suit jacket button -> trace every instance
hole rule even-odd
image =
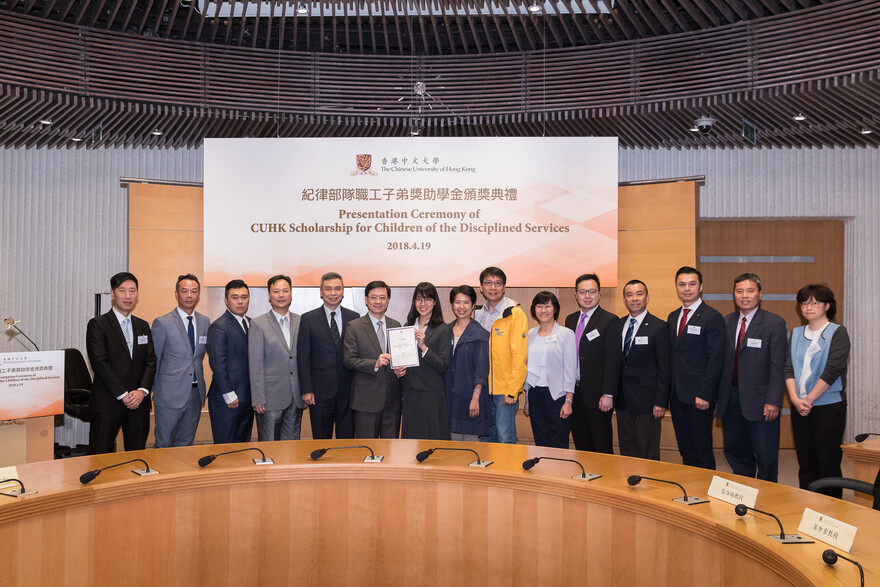
[[[288,359],[293,360],[293,357],[291,356],[288,357],[290,358]]]

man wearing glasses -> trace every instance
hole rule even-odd
[[[578,361],[578,379],[572,401],[571,430],[576,449],[580,450],[613,454],[612,418],[614,399],[618,389],[622,344],[620,324],[618,317],[600,307],[601,289],[599,277],[594,274],[583,274],[576,279],[575,294],[580,310],[568,315],[564,325],[575,332]]]

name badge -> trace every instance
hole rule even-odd
[[[137,339],[137,344],[140,345],[144,345],[148,344],[148,336],[146,335],[139,335]]]
[[[549,343],[555,343],[557,339],[557,335],[551,335],[546,338],[546,342]]]
[[[701,335],[701,326],[692,325],[688,325],[687,328],[687,334]]]
[[[597,329],[594,329],[585,335],[589,342],[601,336]]]
[[[849,553],[852,547],[858,528],[805,507],[801,521],[798,527],[798,531]]]
[[[756,505],[759,490],[752,487],[728,480],[718,476],[714,476],[708,492],[708,496],[736,505],[741,503],[752,508]]]
[[[754,348],[762,348],[762,340],[760,339],[747,338],[747,347]]]
[[[820,347],[816,341],[813,341],[809,347],[808,348],[806,353],[808,357],[811,357],[821,351]]]
[[[199,336],[198,344],[206,344],[207,342],[207,336],[205,335],[201,335],[203,336]]]
[[[636,335],[634,344],[637,345],[647,345],[649,344],[648,340],[648,336],[637,336]]]

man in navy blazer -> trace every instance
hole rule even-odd
[[[785,355],[788,347],[785,321],[779,316],[760,308],[762,286],[760,277],[753,273],[745,273],[735,278],[733,296],[738,310],[725,316],[726,333],[725,362],[720,380],[716,415],[723,420],[724,454],[734,474],[775,482],[778,478],[778,457],[780,430],[779,414],[783,400]]]
[[[203,359],[206,351],[207,333],[210,323],[208,317],[195,311],[200,299],[200,286],[197,276],[190,274],[178,276],[174,294],[178,304],[171,312],[154,320],[152,327],[153,340],[157,359],[157,368],[153,390],[155,430],[155,448],[192,445],[194,440],[206,394],[203,367]]]
[[[343,342],[348,323],[357,318],[359,314],[340,305],[344,296],[343,278],[338,273],[330,272],[322,276],[320,284],[320,295],[323,305],[302,315],[297,345],[297,361],[301,393],[304,405],[308,406],[313,439],[332,439],[335,427],[336,438],[353,438],[353,423],[350,405],[351,375],[343,363]]]
[[[94,381],[90,398],[91,420],[88,454],[114,453],[116,437],[121,426],[125,451],[143,450],[149,433],[151,400],[149,391],[152,387],[156,368],[156,358],[149,323],[131,314],[138,301],[138,280],[132,273],[122,272],[114,275],[110,280],[112,309],[106,313],[90,320],[87,327],[86,342],[87,352],[94,375]]]
[[[619,391],[615,402],[620,453],[623,456],[660,460],[661,423],[669,404],[670,380],[670,353],[667,323],[647,311],[649,298],[647,284],[637,279],[628,282],[623,289],[623,300],[629,312],[619,320],[623,342],[621,350],[622,355]]]
[[[212,375],[212,381],[208,394],[208,405],[214,444],[251,441],[254,417],[251,401],[248,361],[248,335],[250,320],[246,314],[249,307],[249,288],[243,280],[237,279],[226,283],[224,300],[227,310],[208,328],[207,349]]]
[[[677,294],[683,306],[670,313],[667,319],[672,359],[671,364],[672,387],[670,405],[674,429],[683,464],[710,469],[716,468],[712,442],[713,413],[717,398],[718,385],[724,360],[725,326],[721,314],[702,301],[702,275],[696,268],[684,266],[677,271],[675,281]]]

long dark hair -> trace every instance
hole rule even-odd
[[[415,325],[419,317],[419,314],[416,308],[416,299],[420,297],[432,299],[434,302],[432,313],[428,321],[428,326],[435,327],[443,324],[443,316],[438,293],[436,287],[432,284],[428,282],[421,282],[415,288],[412,299],[411,307],[408,314],[406,325],[408,326]]]

